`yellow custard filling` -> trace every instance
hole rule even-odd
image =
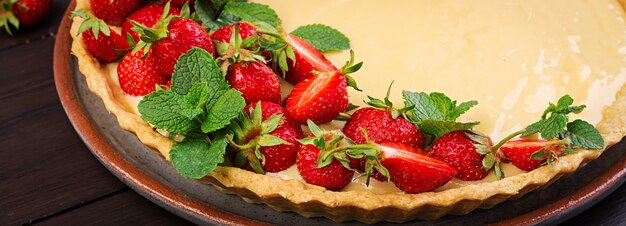
[[[284,30],[288,32],[302,25],[320,23],[336,28],[349,37],[358,61],[365,61],[362,69],[354,75],[364,92],[349,91],[350,101],[361,106],[367,95],[383,97],[389,84],[395,80],[391,98],[399,107],[401,103],[401,91],[441,92],[460,101],[477,100],[480,104],[461,117],[461,121],[481,121],[476,129],[489,135],[495,141],[537,120],[547,105],[566,93],[571,95],[577,103],[588,105],[583,113],[576,116],[595,124],[601,120],[603,108],[612,104],[618,91],[626,82],[626,28],[624,11],[615,0],[573,1],[511,0],[501,1],[479,0],[469,2],[458,0],[426,1],[396,1],[385,4],[371,0],[313,1],[255,0],[272,7],[281,18]],[[401,192],[391,183],[374,181],[366,188],[364,178],[356,178],[343,190],[370,190],[375,193]],[[455,179],[437,190],[443,190],[468,184],[496,180],[492,172],[487,178],[477,182],[466,182]],[[302,180],[295,166],[273,175],[285,179]],[[350,57],[346,51],[326,54],[336,66],[340,66]],[[508,177],[524,172],[509,164],[503,164],[503,170]],[[136,107],[141,98],[126,95],[126,102],[137,115]],[[116,64],[108,64],[111,80],[117,81]],[[290,85],[283,84],[283,98],[289,93]],[[342,123],[334,123],[326,127],[333,129],[342,128]]]

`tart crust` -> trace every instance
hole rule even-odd
[[[374,223],[382,221],[403,222],[415,219],[436,219],[448,214],[459,215],[466,214],[477,208],[488,209],[508,199],[514,199],[534,190],[547,186],[562,176],[573,172],[591,160],[595,159],[604,151],[581,150],[577,153],[560,157],[555,163],[552,171],[547,167],[541,167],[535,170],[506,178],[502,180],[471,185],[440,191],[415,194],[396,193],[388,194],[376,194],[369,191],[350,191],[336,192],[295,180],[284,180],[277,177],[262,175],[232,167],[219,167],[213,172],[201,180],[212,185],[223,193],[240,195],[246,202],[265,204],[279,211],[294,211],[306,217],[322,216],[337,221],[356,220],[367,223]],[[116,116],[121,128],[134,133],[142,143],[152,148],[169,161],[169,153],[173,142],[157,132],[128,106],[121,88],[109,76],[111,68],[101,63],[88,53],[81,38],[76,36],[78,28],[83,20],[78,17],[74,17],[70,31],[73,39],[72,52],[78,59],[79,69],[86,78],[87,85],[92,92],[101,98],[109,112]],[[616,101],[603,110],[603,118],[596,126],[605,140],[607,148],[619,142],[626,133],[626,90],[623,86],[616,95]],[[76,9],[90,9],[88,0],[77,0]],[[626,0],[618,0],[622,6],[626,6]]]

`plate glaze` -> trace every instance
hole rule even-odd
[[[101,100],[89,91],[82,75],[78,70],[76,60],[70,53],[69,21],[67,12],[58,31],[54,60],[55,81],[59,95],[67,114],[78,133],[93,153],[110,171],[136,191],[157,204],[182,217],[199,224],[256,224],[264,222],[272,224],[291,225],[302,225],[319,224],[330,225],[339,224],[324,218],[306,218],[294,213],[283,213],[275,211],[267,206],[247,203],[237,196],[229,195],[219,192],[211,186],[195,180],[187,180],[178,175],[171,165],[158,154],[138,141],[135,135],[120,128],[115,117],[104,108]],[[509,225],[538,223],[553,224],[563,221],[585,210],[599,201],[623,183],[626,172],[626,143],[621,142],[604,152],[600,157],[574,173],[558,180],[546,189],[530,193],[518,199],[502,203],[489,210],[476,210],[466,215],[458,216],[446,216],[434,221],[411,221],[416,224],[428,224],[463,225],[469,222],[478,224],[497,223]],[[346,225],[361,224],[355,221],[340,223]],[[74,9],[73,2],[68,9]]]

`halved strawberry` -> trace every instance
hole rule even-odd
[[[526,171],[530,171],[537,168],[547,160],[553,153],[557,156],[562,152],[562,146],[554,143],[559,143],[559,140],[535,140],[526,139],[522,140],[518,140],[508,141],[498,149],[503,153],[504,157],[506,158],[514,165],[518,168]],[[533,153],[538,152],[539,156],[533,159]]]
[[[438,160],[428,153],[422,150],[404,144],[389,142],[383,142],[378,145],[381,151],[380,164],[386,168],[389,174],[391,181],[400,189],[408,193],[417,193],[431,191],[445,184],[453,178],[457,172],[455,168],[442,161]]]
[[[133,26],[132,21],[145,26],[145,27],[152,28],[159,20],[163,13],[165,6],[160,4],[150,4],[132,13],[124,22],[122,26],[122,32],[123,38],[130,34],[135,43],[139,42],[139,36],[136,32],[132,30]],[[168,15],[179,16],[181,12],[179,8],[175,7],[170,7]]]
[[[93,17],[90,13],[85,10],[80,10],[72,12],[72,17],[78,16],[85,19],[79,28],[78,32],[79,36],[81,34],[86,47],[90,54],[100,61],[106,63],[114,62],[121,58],[130,48],[126,39],[113,30],[101,20]]]
[[[233,127],[235,134],[234,138],[229,138],[229,143],[237,152],[235,163],[244,168],[258,173],[271,172],[278,172],[286,169],[293,165],[296,161],[296,154],[300,146],[298,140],[304,136],[300,125],[294,122],[289,116],[285,114],[285,108],[275,103],[262,101],[260,102],[247,105],[244,110],[245,115],[240,115],[236,122],[237,126]]]
[[[430,148],[429,151],[438,158],[454,166],[458,172],[457,177],[462,180],[469,181],[474,181],[479,180],[487,176],[490,168],[486,168],[483,163],[483,160],[487,155],[492,153],[492,148],[493,144],[489,138],[476,132],[468,131],[455,131],[444,135],[437,139]]]
[[[156,85],[165,84],[168,82],[169,78],[160,75],[156,68],[156,62],[152,53],[144,54],[142,50],[136,53],[129,53],[125,56],[117,67],[118,79],[120,85],[123,91],[128,94],[134,96],[143,96],[155,91]]]
[[[108,24],[118,26],[122,25],[124,19],[140,7],[144,3],[140,0],[91,0],[91,8],[94,14],[99,18],[103,20]]]
[[[317,72],[333,72],[338,70],[323,54],[312,45],[300,37],[289,34],[285,37],[287,42],[292,48],[294,50],[295,64],[291,59],[287,58],[288,66],[288,70],[285,75],[285,80],[294,85],[299,83],[312,76]]]
[[[339,71],[321,73],[307,79],[297,84],[293,89],[286,101],[286,107],[289,114],[298,122],[304,124],[309,119],[318,124],[329,122],[336,118],[341,112],[345,111],[349,103],[347,89],[348,85],[358,90],[354,81],[348,74],[355,72],[361,67],[362,63],[353,65],[354,56],[351,51],[351,60]]]
[[[213,41],[224,42],[228,43],[230,40],[233,34],[232,33],[233,28],[238,25],[239,27],[238,33],[241,35],[241,39],[244,40],[249,37],[253,36],[257,34],[257,30],[255,26],[249,23],[245,22],[240,22],[238,23],[229,25],[221,28],[217,30],[213,33],[211,34],[211,38]]]

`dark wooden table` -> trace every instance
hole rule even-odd
[[[117,179],[101,165],[82,142],[70,124],[59,101],[53,80],[52,65],[52,56],[56,31],[62,15],[70,0],[54,0],[54,10],[48,21],[33,29],[18,31],[12,37],[0,31],[0,213],[0,225],[40,224],[46,225],[186,225],[190,223],[170,213],[140,196]],[[626,185],[624,185],[589,210],[564,223],[570,225],[626,225]]]

